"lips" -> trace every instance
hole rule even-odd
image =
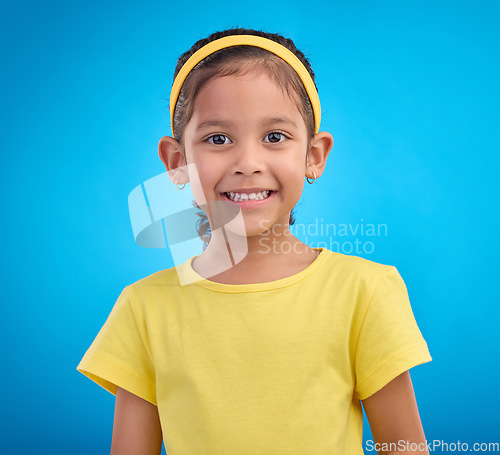
[[[245,193],[228,192],[221,193],[222,199],[230,202],[234,204],[238,204],[240,207],[245,208],[259,207],[266,204],[275,197],[278,191],[267,190],[268,196],[261,198],[257,198],[255,193]],[[239,194],[243,196],[243,198],[236,198],[236,194]],[[251,198],[250,194],[254,194],[255,196]],[[234,195],[231,197],[231,193]]]
[[[251,192],[234,192],[232,191],[224,193],[228,198],[236,202],[240,201],[255,200],[262,200],[266,199],[270,196],[271,192],[270,190],[263,190],[265,191]]]

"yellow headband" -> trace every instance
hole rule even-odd
[[[181,68],[174,81],[171,92],[170,101],[170,109],[172,133],[174,135],[174,128],[173,124],[175,108],[181,88],[186,78],[190,72],[198,63],[211,54],[226,47],[241,45],[248,45],[262,48],[271,52],[283,59],[296,71],[303,83],[310,100],[313,110],[315,121],[315,133],[318,133],[321,119],[321,113],[319,97],[313,81],[309,73],[301,61],[290,50],[278,43],[269,39],[260,36],[250,35],[233,35],[218,39],[209,43],[194,53]]]

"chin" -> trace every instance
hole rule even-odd
[[[225,230],[235,235],[247,237],[248,238],[253,237],[257,237],[261,235],[269,235],[269,231],[273,226],[262,223],[246,220],[245,219],[243,224],[233,225],[225,225]]]

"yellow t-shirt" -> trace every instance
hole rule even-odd
[[[320,248],[320,254],[312,264],[298,274],[271,282],[245,285],[227,285],[203,279],[190,267],[193,257],[178,267],[160,271],[125,287],[100,331],[78,366],[78,370],[113,394],[119,386],[156,405],[159,413],[166,451],[170,455],[303,455],[362,454],[362,409],[360,401],[370,396],[398,375],[414,366],[432,360],[428,349],[414,318],[404,282],[395,267],[386,265]],[[192,280],[191,284],[180,286],[177,271],[187,274]]]

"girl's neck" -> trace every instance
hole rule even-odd
[[[308,267],[317,257],[319,252],[300,241],[292,234],[287,227],[278,234],[273,234],[269,231],[259,235],[248,237],[242,237],[227,230],[223,232],[219,230],[214,233],[206,250],[192,262],[193,269],[201,276],[212,281],[227,284],[250,284],[268,282],[288,277],[296,274]]]

